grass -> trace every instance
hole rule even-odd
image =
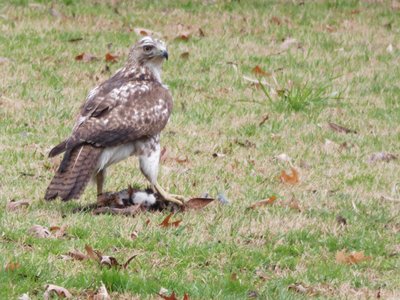
[[[19,1],[0,2],[0,56],[10,60],[0,65],[0,220],[0,299],[14,299],[26,292],[34,299],[42,298],[45,284],[51,283],[64,286],[77,298],[85,299],[85,292],[97,290],[102,281],[115,299],[156,299],[161,286],[177,293],[180,299],[185,292],[193,299],[243,299],[255,294],[260,299],[304,299],[311,296],[322,299],[374,298],[380,292],[382,299],[398,298],[400,294],[399,161],[368,163],[367,159],[373,153],[383,151],[399,154],[400,94],[399,78],[400,24],[399,11],[391,8],[391,1],[266,1],[147,1],[142,3],[127,1]],[[161,33],[169,45],[170,59],[165,65],[163,77],[174,95],[175,108],[162,140],[172,156],[187,156],[190,161],[181,164],[169,159],[163,166],[159,181],[173,192],[196,196],[208,191],[214,196],[223,191],[232,203],[227,206],[215,205],[201,211],[182,214],[179,228],[164,229],[158,226],[166,214],[145,214],[132,218],[72,213],[77,206],[95,201],[95,187],[89,187],[79,202],[43,202],[43,194],[58,161],[46,158],[50,148],[69,134],[76,113],[90,88],[109,77],[125,61],[130,45],[137,41],[134,27],[144,27]],[[124,262],[134,251],[141,253],[126,270],[102,269],[94,262],[64,261],[59,256],[75,248],[84,251],[85,243]],[[138,170],[137,161],[133,158],[110,169],[106,185],[107,190],[120,190],[130,184],[147,184]],[[38,239],[27,233],[33,224],[49,226],[68,224],[67,237],[59,239]],[[277,178],[283,169],[290,170],[290,164],[273,158],[285,152],[300,174],[300,183],[293,186],[280,183]],[[274,95],[268,87],[264,92],[242,76],[257,78],[250,71],[257,65],[274,76],[262,78],[271,86],[277,84],[283,92]],[[371,259],[356,265],[341,265],[334,260],[337,251],[363,251]],[[7,212],[4,205],[12,199],[31,201],[30,207],[14,212]],[[272,195],[278,196],[275,205],[248,211],[247,206]],[[343,134],[329,130],[328,121],[356,130],[358,134]],[[176,40],[179,24],[194,33],[188,41]],[[103,56],[108,52],[119,55],[121,59],[106,70]],[[75,61],[74,57],[83,52],[98,56],[99,60],[88,63]],[[302,46],[281,50],[282,40],[292,37]],[[352,146],[342,149],[326,149],[325,140]],[[308,287],[309,295],[287,288],[295,283]],[[300,204],[300,212],[283,205],[293,198]],[[21,266],[12,272],[4,270],[8,262],[18,262]],[[347,226],[338,225],[336,216],[346,218]],[[48,13],[51,7],[64,17]],[[133,240],[129,237],[135,229],[139,236]],[[199,36],[198,27],[204,31],[205,37]],[[189,52],[187,60],[179,55]],[[74,38],[83,38],[76,42],[68,42]],[[216,152],[226,156],[213,157]]]

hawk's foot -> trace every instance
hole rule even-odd
[[[181,206],[183,206],[186,199],[184,196],[179,195],[171,194],[167,192],[157,183],[153,185],[153,191],[154,189],[156,193],[157,191],[165,201],[172,202]]]

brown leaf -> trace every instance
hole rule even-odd
[[[159,293],[158,295],[163,299],[166,300],[177,300],[176,296],[174,290],[170,296],[163,295]]]
[[[204,198],[198,197],[200,198],[193,198],[185,202],[185,208],[188,209],[195,209],[193,210],[201,209],[206,206],[210,203],[214,201],[216,199],[210,198]]]
[[[294,46],[297,48],[301,48],[301,45],[296,39],[288,37],[289,38],[285,38],[280,46],[280,49],[283,51],[285,51]]]
[[[271,76],[271,74],[270,73],[263,70],[260,66],[256,65],[252,70],[251,72],[256,75],[261,76]]]
[[[358,252],[346,253],[346,250],[341,250],[343,251],[338,251],[336,254],[336,261],[337,263],[346,264],[355,264],[371,259],[371,257],[369,256],[365,256],[363,251]]]
[[[189,57],[189,52],[184,52],[180,54],[180,57],[183,59],[188,59]]]
[[[155,35],[159,35],[159,34],[152,31],[148,29],[142,28],[134,28],[134,32],[138,35],[143,36],[151,36],[157,34]]]
[[[187,293],[184,293],[184,295],[183,300],[190,300],[190,299]]]
[[[357,134],[357,131],[350,129],[334,123],[330,122],[328,124],[330,128],[334,131],[341,133],[347,133],[345,134],[352,133]]]
[[[262,206],[272,205],[275,201],[278,198],[274,195],[268,198],[269,199],[262,200],[252,204],[252,205],[247,208],[249,209],[254,209],[258,207],[264,207]]]
[[[105,61],[108,62],[117,62],[119,56],[113,55],[109,53],[108,52],[105,56]]]
[[[131,256],[122,266],[123,269],[126,269],[131,261],[139,254],[135,254]]]
[[[88,62],[94,61],[99,59],[97,57],[90,54],[84,53],[82,53],[80,54],[76,56],[75,55],[75,60],[79,61]]]
[[[66,255],[67,255],[72,258],[76,260],[82,261],[83,260],[91,258],[78,250],[71,250],[73,251],[69,251]]]
[[[105,256],[101,256],[100,263],[100,265],[104,265],[110,267],[118,267],[122,266],[120,265],[115,257],[109,256],[103,255]]]
[[[85,245],[85,249],[89,257],[96,261],[101,262],[102,256],[100,252],[93,250],[93,248],[91,246],[87,245]]]
[[[93,300],[111,300],[111,298],[103,282],[101,282],[101,285],[99,289],[95,295],[93,295]]]
[[[178,220],[173,222],[170,222],[170,218],[172,217],[173,213],[169,214],[162,222],[162,223],[159,224],[159,226],[167,228],[165,227],[172,227],[170,226],[178,227],[182,220]]]
[[[12,272],[19,268],[20,268],[21,265],[17,262],[9,262],[5,267],[5,271]]]
[[[299,178],[298,171],[294,168],[292,167],[291,169],[292,173],[291,175],[287,174],[285,170],[282,171],[280,177],[281,182],[291,184],[296,184],[299,182]]]
[[[48,230],[49,229],[40,225],[35,225],[30,228],[29,232],[35,236],[36,237],[43,238],[47,238],[51,237],[51,232]]]
[[[50,230],[54,237],[59,238],[64,236],[65,235],[65,231],[68,226],[64,224],[64,225],[60,226],[62,227],[56,226],[52,226],[51,225]]]
[[[383,152],[376,152],[378,153],[374,153],[368,158],[368,162],[371,163],[378,161],[390,162],[391,160],[395,160],[398,158],[397,155],[391,153]]]
[[[54,294],[55,293],[58,297],[63,298],[68,298],[68,299],[72,298],[72,294],[66,289],[62,287],[50,284],[49,283],[46,287],[44,294],[44,299],[46,300],[51,299],[52,294]]]
[[[22,207],[28,207],[30,202],[23,200],[18,201],[12,200],[8,203],[7,202],[6,209],[9,211],[14,211]]]

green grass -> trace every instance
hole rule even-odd
[[[34,299],[42,299],[45,285],[50,283],[64,286],[77,298],[86,299],[85,293],[97,290],[102,281],[114,299],[156,299],[161,287],[176,292],[180,300],[185,292],[193,299],[245,299],[255,291],[259,299],[305,299],[312,296],[287,289],[291,284],[300,283],[313,290],[312,297],[323,299],[375,298],[379,290],[383,299],[400,298],[400,187],[399,161],[367,163],[371,153],[383,151],[399,154],[400,90],[400,11],[391,8],[391,1],[303,1],[236,1],[142,1],[19,1],[0,2],[0,56],[10,60],[0,65],[0,299],[14,299],[26,292]],[[161,141],[172,156],[188,156],[189,162],[181,164],[169,159],[161,169],[160,183],[173,192],[195,197],[208,190],[214,196],[223,191],[231,201],[229,206],[215,205],[198,212],[188,212],[179,216],[183,221],[178,228],[165,229],[158,226],[166,215],[146,213],[133,218],[73,213],[74,207],[95,202],[95,189],[91,185],[79,201],[45,203],[43,196],[58,161],[46,158],[50,149],[69,134],[77,111],[91,88],[106,79],[122,65],[130,47],[138,38],[133,30],[142,27],[161,33],[169,47],[170,59],[164,66],[163,79],[174,95],[174,112]],[[93,261],[64,261],[59,256],[73,249],[83,251],[86,243],[123,263],[132,253],[140,253],[125,270],[103,269]],[[106,183],[106,190],[117,191],[131,184],[148,185],[139,171],[136,159],[132,158],[111,168]],[[67,224],[67,236],[59,239],[41,239],[31,236],[28,231],[33,224],[51,226]],[[300,184],[292,186],[280,183],[278,177],[282,170],[290,170],[290,164],[273,158],[285,152],[300,174]],[[335,254],[344,249],[363,252],[372,259],[354,265],[337,264]],[[261,78],[262,88],[245,80],[243,75],[258,80],[251,70],[257,65],[273,75]],[[11,199],[31,201],[30,207],[14,212],[6,211],[5,206]],[[273,195],[278,197],[275,205],[248,211],[245,207]],[[328,121],[356,130],[358,134],[344,134],[329,130]],[[188,27],[193,34],[188,41],[177,40],[178,23]],[[75,61],[74,56],[84,52],[100,57],[98,61],[87,63]],[[120,60],[105,71],[104,55],[108,52],[120,55]],[[293,37],[302,46],[281,51],[282,40]],[[352,147],[329,150],[325,146],[326,139],[340,145],[346,143]],[[292,210],[286,205],[292,197],[298,201],[301,211]],[[18,262],[21,266],[12,272],[4,270],[8,262]],[[53,17],[49,12],[51,4],[64,18]],[[336,220],[338,214],[346,219],[347,226],[340,226]],[[135,229],[139,236],[133,240],[129,237]],[[189,52],[188,59],[180,58],[182,52]],[[212,157],[215,152],[226,154],[222,157]],[[198,35],[198,27],[204,31],[205,37]],[[386,51],[389,44],[393,45],[393,52]],[[76,42],[68,42],[73,38],[83,38]],[[267,114],[269,119],[260,125]]]

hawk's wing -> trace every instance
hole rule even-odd
[[[142,137],[158,134],[167,124],[172,108],[172,97],[168,89],[156,81],[131,81],[121,78],[114,80],[110,79],[111,88],[105,83],[92,91],[82,109],[72,134],[67,143],[66,148],[71,149],[80,144],[88,143],[100,147],[109,147],[133,141]]]

